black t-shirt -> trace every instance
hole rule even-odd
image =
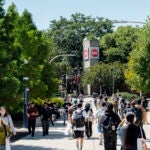
[[[66,101],[63,105],[63,106],[66,111],[67,113],[68,111],[68,109],[71,105],[71,103],[67,102]]]

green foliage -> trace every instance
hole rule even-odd
[[[150,79],[149,75],[150,69],[150,28],[149,24],[150,22],[150,18],[147,23],[138,33],[138,39],[136,42],[136,46],[134,50],[130,53],[130,56],[127,70],[125,71],[126,81],[131,87],[133,89],[139,91],[143,91],[141,92],[146,93],[150,91]]]
[[[53,93],[58,91],[58,86],[59,82],[58,75],[54,70],[51,70],[51,68],[48,64],[48,60],[52,54],[53,55],[57,53],[56,46],[48,37],[46,33],[41,31],[38,31],[32,19],[32,14],[26,10],[24,10],[20,17],[16,7],[13,2],[9,7],[5,14],[3,7],[3,1],[1,0],[0,3],[0,91],[1,89],[0,97],[0,101],[2,105],[7,104],[7,108],[11,104],[8,102],[12,102],[10,107],[16,108],[16,104],[22,111],[22,106],[20,107],[21,102],[22,104],[22,94],[25,88],[29,88],[30,92],[29,99],[36,98],[34,99],[40,98],[50,97]],[[23,77],[29,77],[29,81],[23,81]],[[24,64],[24,60],[28,60],[29,62],[28,64]],[[44,69],[49,67],[49,69]],[[52,74],[49,72],[53,72]],[[12,110],[12,108],[9,109]]]
[[[45,99],[37,98],[34,98],[30,99],[30,102],[34,102],[36,106],[41,107],[43,106],[44,102],[46,102],[46,100]]]
[[[120,96],[124,98],[127,100],[131,100],[131,97],[135,97],[135,99],[138,99],[140,97],[136,94],[134,94],[126,92],[120,92],[116,94],[122,95]]]
[[[124,81],[124,71],[125,65],[118,62],[110,63],[108,64],[106,63],[101,62],[91,67],[83,74],[82,81],[82,85],[85,86],[88,84],[92,84],[91,85],[94,90],[97,89],[94,87],[99,87],[100,83],[106,89],[112,90],[113,75],[114,75],[114,79],[116,84],[115,87],[115,89],[119,88],[120,84]]]
[[[58,46],[59,52],[60,53],[71,53],[76,52],[78,58],[75,58],[69,59],[71,66],[76,67],[76,65],[80,65],[80,67],[82,63],[81,63],[83,52],[82,54],[83,45],[82,47],[83,40],[84,38],[95,39],[103,36],[104,34],[113,32],[112,31],[112,24],[110,20],[101,18],[93,18],[90,16],[84,16],[83,14],[77,13],[76,14],[72,14],[70,20],[65,19],[67,18],[61,17],[60,16],[60,20],[56,21],[56,20],[51,21],[49,32],[48,34],[50,39],[52,39],[54,43]]]
[[[54,97],[53,97],[49,99],[53,102],[51,103],[54,103],[56,108],[59,108],[63,106],[64,100],[65,99]]]
[[[128,27],[119,27],[115,32],[107,34],[100,38],[100,46],[103,52],[104,56],[104,58],[100,59],[106,62],[110,62],[119,61],[122,63],[127,63],[129,54],[133,49],[135,46],[135,42],[137,39],[137,30],[138,32],[139,28],[134,28],[130,26],[126,26]]]
[[[51,103],[54,103],[56,108],[58,108],[62,107],[62,106],[64,102],[65,101],[61,98],[56,97],[53,97],[49,99],[53,102]],[[44,102],[46,102],[48,98],[44,99],[38,98],[35,99],[33,97],[30,101],[30,102],[33,101],[34,101],[37,106],[43,106]]]

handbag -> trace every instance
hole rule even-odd
[[[137,138],[137,150],[148,150],[147,143],[146,145],[146,141],[143,137],[143,135],[141,127],[140,128],[141,138]]]
[[[6,141],[5,146],[5,150],[11,150],[10,142],[9,138],[6,138],[5,141]]]

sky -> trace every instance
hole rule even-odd
[[[24,9],[27,9],[32,15],[33,20],[35,24],[39,30],[44,30],[48,29],[51,21],[54,20],[59,20],[61,16],[70,19],[71,15],[71,14],[80,13],[84,14],[86,16],[90,16],[94,18],[99,17],[103,17],[104,19],[117,20],[135,21],[146,22],[147,17],[150,16],[150,0],[5,0],[5,3],[4,8],[7,10],[8,7],[13,1],[16,6],[19,13],[21,15]],[[135,24],[140,26],[143,24]],[[118,24],[115,25],[118,26]],[[119,24],[122,25],[124,24]]]

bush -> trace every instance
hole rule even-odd
[[[38,98],[36,99],[31,99],[30,102],[33,101],[34,101],[36,106],[39,107],[39,108],[43,106],[44,102],[45,102],[49,99],[53,102],[51,103],[54,103],[56,108],[59,108],[63,106],[64,100],[63,98],[53,97],[51,98],[43,99]]]
[[[49,99],[53,102],[51,103],[54,103],[56,108],[59,108],[63,106],[64,100],[63,98],[54,97]]]
[[[134,95],[135,99],[137,99],[140,97],[138,95],[126,92],[119,92],[118,94],[122,96],[120,97],[124,97],[126,100],[130,100],[132,96],[133,97]]]

